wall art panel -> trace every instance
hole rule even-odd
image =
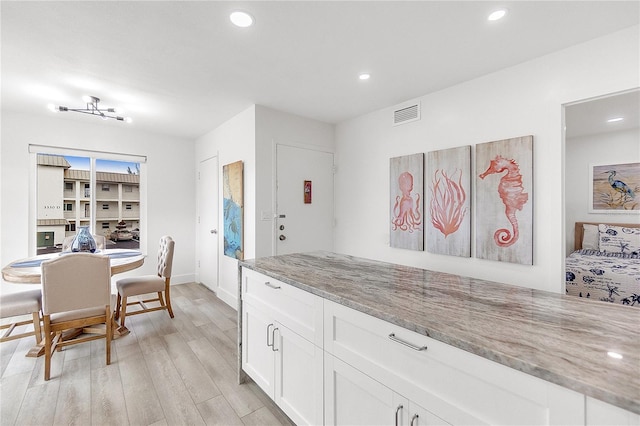
[[[471,184],[471,146],[465,146],[456,148],[428,152],[427,157],[427,207],[426,236],[427,252],[465,257],[471,257],[471,219],[470,206]]]
[[[243,162],[239,161],[223,166],[223,204],[224,226],[224,254],[228,256],[241,260],[244,258],[243,253]]]
[[[481,258],[523,264],[533,265],[533,136],[520,137],[480,144],[476,145],[476,190],[475,194],[476,206],[476,257]]]
[[[424,154],[420,153],[413,155],[391,158],[390,163],[390,214],[391,218],[390,229],[390,247],[424,251],[424,207],[423,203],[424,185]]]

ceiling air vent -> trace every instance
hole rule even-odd
[[[420,103],[406,104],[394,110],[393,123],[394,126],[418,120],[420,119]]]

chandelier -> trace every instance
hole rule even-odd
[[[131,118],[115,115],[117,112],[115,108],[103,108],[99,107],[100,99],[94,96],[83,96],[83,100],[87,103],[85,108],[71,108],[64,106],[60,106],[50,105],[50,109],[57,112],[66,112],[70,111],[93,115],[97,116],[103,119],[103,120],[112,119],[119,121],[131,122]]]

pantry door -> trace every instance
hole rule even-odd
[[[216,156],[200,162],[198,174],[198,225],[200,254],[197,264],[199,272],[200,282],[213,291],[217,291],[218,283],[218,248],[219,244],[218,219],[218,160]]]
[[[275,239],[276,255],[321,250],[333,251],[334,205],[334,172],[333,153],[318,150],[277,144],[276,149],[276,192]]]

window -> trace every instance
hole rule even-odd
[[[109,230],[115,227],[115,221],[100,222],[108,218],[121,218],[126,210],[127,219],[122,221],[128,229],[140,227],[142,218],[138,216],[143,209],[138,208],[145,201],[139,198],[143,192],[138,191],[141,184],[140,175],[145,171],[139,166],[147,161],[145,157],[113,153],[105,153],[82,150],[72,150],[56,147],[48,147],[30,144],[29,148],[36,177],[32,182],[36,205],[32,206],[36,219],[30,228],[31,238],[38,243],[40,234],[51,233],[57,246],[70,232],[76,233],[76,224],[84,226],[89,225],[93,233],[100,229]],[[49,253],[53,247],[41,247],[36,243],[37,254]],[[126,241],[126,248],[139,248],[139,241]],[[104,191],[109,191],[113,194],[102,200],[96,199]],[[118,248],[119,242],[109,248]],[[96,184],[99,191],[92,191]],[[129,192],[124,200],[123,192]]]

